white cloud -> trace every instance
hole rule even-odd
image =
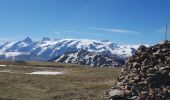
[[[66,33],[70,33],[81,34],[95,34],[97,33],[86,32],[74,31],[62,31]]]
[[[118,29],[112,28],[114,29],[108,28],[101,28],[91,27],[91,29],[93,29],[97,30],[110,32],[115,33],[127,34],[136,35],[140,35],[140,33],[135,31],[128,30],[122,29]]]

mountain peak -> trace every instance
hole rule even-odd
[[[49,41],[52,40],[48,37],[43,37],[41,41],[43,42],[45,41]]]
[[[22,41],[22,42],[31,43],[32,41],[33,40],[29,37],[27,37],[23,40]]]
[[[123,58],[117,56],[111,55],[107,55],[102,53],[94,52],[90,52],[86,50],[79,50],[75,51],[71,51],[70,53],[67,53],[63,54],[51,59],[52,60],[48,60],[51,61],[65,63],[71,63],[76,64],[85,65],[93,67],[116,67],[121,66],[125,63],[124,62]]]

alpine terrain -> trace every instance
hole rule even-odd
[[[0,46],[0,59],[3,60],[14,60],[35,61],[51,61],[67,63],[73,63],[86,65],[93,66],[116,66],[124,64],[125,59],[133,54],[139,46],[140,45],[120,45],[107,41],[101,41],[82,39],[78,39],[80,40],[74,39],[51,39],[46,37],[39,41],[34,41],[30,38],[28,37],[23,40],[14,42],[8,42],[1,45]]]

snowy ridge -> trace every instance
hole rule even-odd
[[[8,42],[4,44],[0,45],[0,59],[16,60],[38,60],[45,61],[51,59],[55,57],[69,52],[76,51],[85,50],[91,52],[108,54],[109,55],[114,55],[119,56],[123,58],[125,58],[133,54],[135,51],[139,46],[140,45],[118,45],[114,43],[105,41],[90,40],[86,39],[62,39],[58,40],[47,38],[43,38],[42,40],[38,41],[34,41],[28,37],[25,39],[20,41],[14,42]]]
[[[125,62],[124,61],[121,57],[114,55],[108,55],[100,53],[85,51],[86,50],[82,50],[80,51],[72,52],[64,54],[63,54],[52,59],[49,61],[56,62],[67,63],[78,64],[85,65],[93,67],[118,67],[122,66]]]

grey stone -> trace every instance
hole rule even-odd
[[[109,93],[110,98],[111,97],[118,96],[123,96],[123,91],[122,90],[114,89],[115,90],[111,90]]]
[[[118,87],[122,87],[120,86],[124,85],[124,82],[119,82],[115,85]]]
[[[137,96],[133,96],[127,99],[134,100],[135,100],[139,97]]]
[[[141,86],[146,86],[147,84],[147,83],[143,81],[144,82],[138,82],[138,85]]]
[[[161,73],[163,75],[168,74],[168,71],[166,70],[162,70]]]
[[[140,64],[136,62],[134,62],[133,65],[134,68],[136,68],[140,67]]]
[[[157,70],[154,68],[149,68],[148,71],[149,73],[153,73]]]
[[[151,82],[152,78],[153,77],[149,77],[144,80],[148,83]]]
[[[170,66],[165,66],[164,69],[166,70],[170,70]]]
[[[145,66],[149,64],[149,60],[147,59],[145,59],[142,63],[143,66]]]
[[[142,66],[141,70],[142,72],[146,72],[149,67],[147,66]]]
[[[155,74],[147,74],[148,77],[155,77],[157,75]]]

